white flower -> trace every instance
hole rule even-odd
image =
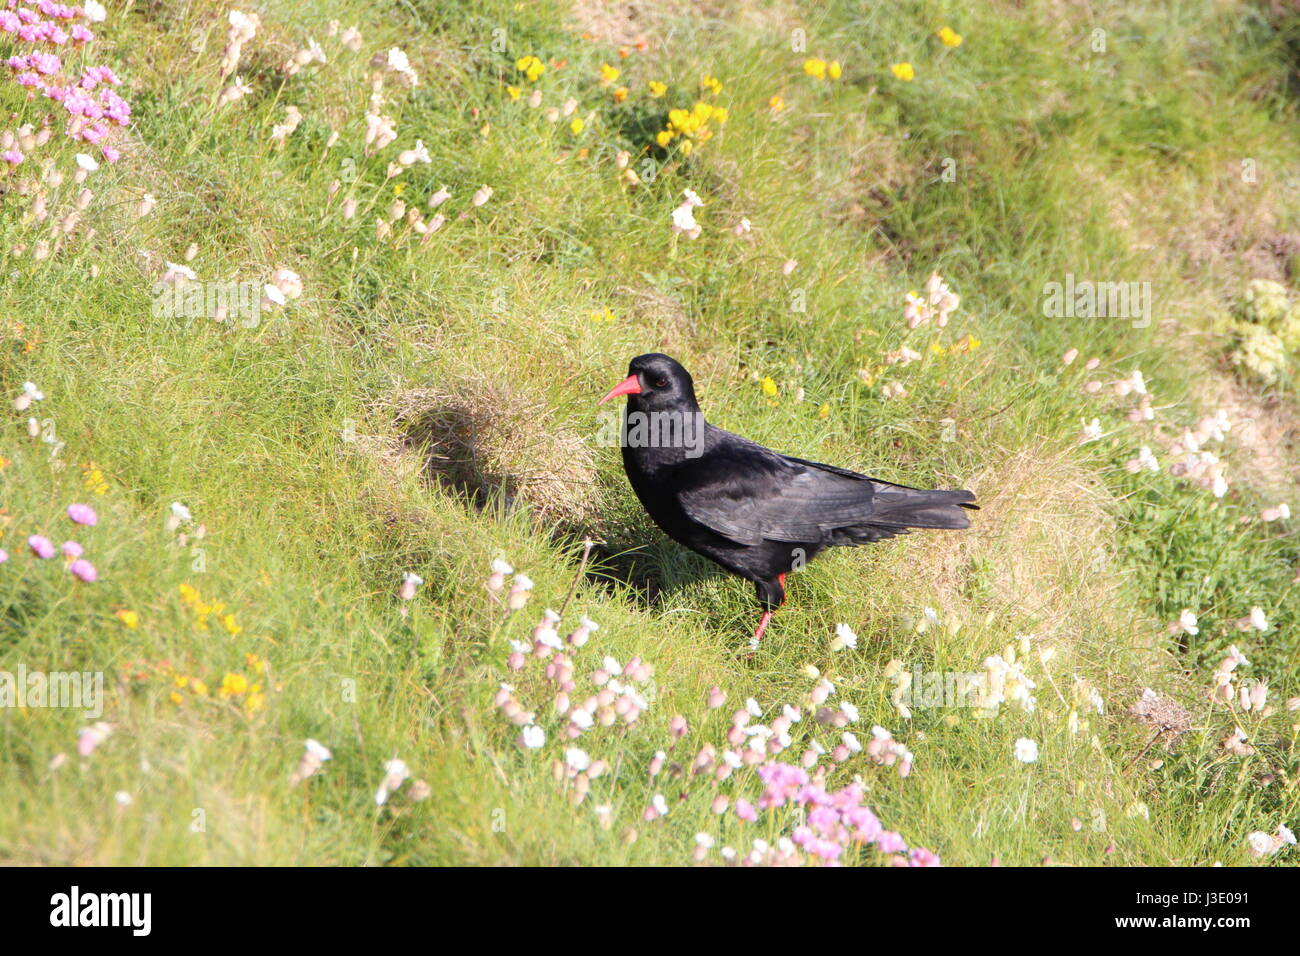
[[[1038,744],[1033,740],[1026,738],[1020,738],[1015,742],[1014,749],[1014,753],[1015,759],[1024,763],[1032,763],[1037,761],[1039,753]]]
[[[842,734],[842,741],[849,751],[853,753],[861,752],[862,746],[857,737],[852,732],[846,731]]]
[[[493,189],[485,184],[480,187],[474,194],[471,201],[474,207],[481,207],[490,199],[493,194]]]
[[[841,623],[836,625],[836,638],[832,645],[832,650],[847,649],[856,649],[858,638],[854,631],[847,624]]]
[[[492,572],[504,575],[513,574],[513,567],[503,560],[499,559],[493,559],[491,566]]]
[[[95,0],[85,0],[82,7],[85,18],[88,22],[103,22],[107,16],[107,12],[104,6]]]
[[[565,763],[572,769],[578,772],[584,771],[591,765],[591,760],[587,753],[581,749],[576,747],[570,747],[565,752]]]
[[[170,508],[172,515],[183,522],[187,522],[192,521],[192,515],[189,509],[179,502],[173,502]]]
[[[314,739],[307,739],[305,743],[305,747],[308,753],[312,754],[317,760],[323,762],[332,759],[332,754],[330,750],[322,745]]]
[[[1179,619],[1176,623],[1178,629],[1187,634],[1194,636],[1199,633],[1198,620],[1197,616],[1189,609],[1184,608],[1180,613]]]
[[[694,216],[691,203],[683,203],[674,209],[672,216],[672,227],[674,231],[685,235],[690,239],[697,239],[702,231]]]
[[[1098,418],[1094,418],[1089,422],[1084,421],[1079,440],[1081,444],[1097,440],[1102,437],[1103,431]]]
[[[856,722],[859,718],[859,712],[857,707],[853,704],[847,701],[842,701],[840,707],[841,711],[850,722]]]
[[[668,812],[668,806],[665,799],[662,794],[656,794],[653,798],[652,805],[659,815],[666,815]]]
[[[535,725],[527,725],[522,731],[520,740],[524,747],[531,749],[540,749],[545,743],[546,737],[543,729]]]
[[[602,669],[612,676],[616,676],[621,674],[623,669],[621,663],[611,656],[605,656],[602,662]]]
[[[277,305],[285,305],[287,302],[287,298],[281,289],[277,286],[270,283],[264,284],[264,294],[266,299]]]
[[[410,775],[410,771],[406,764],[399,759],[393,758],[384,765],[385,776],[375,795],[376,805],[381,806],[385,804],[389,796],[398,789]]]
[[[762,716],[762,711],[755,698],[751,697],[746,700],[745,706],[747,710],[753,717],[758,718]]]
[[[1261,831],[1254,831],[1248,835],[1247,839],[1250,850],[1253,855],[1259,857],[1271,854],[1277,850],[1274,837]]]
[[[695,841],[697,845],[706,849],[712,848],[716,842],[713,837],[706,833],[701,832],[696,834]]]
[[[79,153],[74,157],[78,167],[89,172],[94,172],[99,168],[99,164],[90,154]]]
[[[1269,625],[1264,610],[1259,606],[1253,606],[1249,614],[1250,625],[1257,630],[1262,632],[1269,630]]]

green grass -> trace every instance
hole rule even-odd
[[[703,745],[723,748],[732,713],[752,696],[770,721],[786,703],[805,709],[784,760],[839,738],[806,708],[815,666],[860,712],[855,734],[886,726],[917,758],[909,777],[857,755],[826,778],[836,788],[859,777],[881,822],[953,864],[1247,864],[1246,834],[1297,823],[1296,717],[1283,702],[1298,694],[1295,522],[1241,523],[1277,496],[1238,480],[1224,499],[1168,474],[1166,446],[1207,412],[1204,383],[1226,378],[1212,322],[1260,268],[1257,258],[1198,258],[1204,242],[1239,251],[1296,228],[1295,20],[1276,21],[1248,4],[1105,4],[1083,11],[988,2],[958,16],[933,3],[662,4],[642,26],[650,47],[621,59],[618,20],[582,23],[562,3],[268,3],[239,68],[254,92],[217,110],[226,6],[170,0],[113,12],[92,49],[127,81],[134,119],[119,163],[94,172],[83,224],[48,258],[32,255],[49,231],[16,185],[49,155],[70,178],[72,147],[60,138],[0,181],[0,313],[8,322],[0,375],[7,396],[33,380],[47,395],[31,412],[4,412],[0,589],[0,669],[102,671],[113,733],[89,759],[75,755],[80,711],[0,708],[0,859],[10,863],[177,864],[688,863],[700,831],[741,852],[790,832],[795,817],[776,810],[747,825],[709,808],[715,794],[756,799],[762,788],[750,767],[721,782],[689,771]],[[797,577],[759,652],[742,656],[757,615],[750,588],[668,543],[638,508],[615,449],[599,446],[596,401],[641,351],[668,351],[692,370],[709,420],[779,449],[909,483],[974,488],[984,506],[968,533],[926,534],[821,557]],[[505,657],[575,587],[560,634],[585,613],[601,625],[575,661],[578,700],[605,656],[650,662],[649,708],[633,727],[594,728],[575,743],[612,766],[579,805],[551,771],[567,744],[539,663],[512,674]],[[983,716],[966,707],[894,708],[886,667],[969,673],[1026,636],[1038,707]],[[199,279],[265,282],[281,266],[301,274],[305,293],[252,326],[153,316],[154,284],[193,242]],[[1065,276],[1152,284],[1156,322],[1047,317],[1042,287]],[[669,108],[694,104],[702,74],[719,77],[728,120],[688,158],[649,144]],[[363,148],[372,54],[401,46],[422,80],[414,91],[386,72],[383,112],[396,120],[397,142],[372,156]],[[91,585],[27,554],[27,535],[72,536],[65,507],[89,501],[101,520],[76,535],[101,573]],[[1239,675],[1270,681],[1270,712],[1209,704],[1213,668],[1234,641],[1252,662]],[[377,238],[375,222],[397,197],[420,208],[443,185],[447,223],[426,242]],[[963,299],[948,328],[906,330],[902,298],[937,269]],[[1172,743],[1126,713],[1147,686],[1185,705],[1193,728]],[[523,751],[492,697],[506,681],[548,733],[542,751]],[[497,556],[536,581],[530,604],[511,615],[483,585]],[[1134,399],[1082,390],[1137,369],[1151,387],[1154,423],[1127,422]],[[428,799],[373,802],[388,759],[399,757],[429,789]],[[673,235],[669,217],[687,187],[703,197],[698,240]],[[334,752],[313,780],[288,783],[309,736]],[[285,78],[278,66],[314,36],[329,60]],[[261,706],[216,693],[228,674],[262,685]],[[1181,645],[1165,628],[1186,607],[1201,615],[1201,632]],[[432,157],[389,179],[387,165],[419,138]],[[801,70],[806,56],[842,61],[843,77],[818,82]],[[597,79],[600,63],[616,64],[630,93],[621,105]],[[1167,466],[1158,476],[1122,468],[1143,443]],[[331,18],[362,30],[359,53],[326,34]],[[41,113],[8,82],[2,105],[33,122]],[[280,148],[269,137],[291,104],[304,120]],[[166,527],[171,502],[183,502],[204,530]],[[181,586],[225,607],[201,625]],[[1219,743],[1238,725],[1258,752],[1233,757]],[[1273,625],[1264,636],[1233,625],[1257,604]],[[573,96],[584,130],[544,116]],[[533,85],[513,65],[530,53],[549,64]],[[80,186],[46,187],[55,220]],[[855,651],[829,649],[841,621],[861,637]],[[905,344],[925,357],[903,369],[882,358]],[[1261,181],[1247,187],[1236,173],[1244,156],[1258,160]],[[1012,759],[1019,737],[1040,743],[1036,764]],[[1240,235],[1215,232],[1219,212],[1264,209],[1235,216]],[[409,603],[397,596],[405,572],[426,581]],[[1106,436],[1080,445],[1081,421],[1097,417]],[[615,162],[623,149],[642,184],[628,188]],[[173,672],[207,683],[208,695],[174,687]],[[965,41],[947,50],[933,34],[948,23]],[[641,815],[659,793],[671,812],[649,823]],[[1218,452],[1229,465],[1250,452],[1230,439]],[[470,447],[452,482],[434,475]],[[29,414],[60,447],[27,436]],[[690,728],[674,745],[668,722],[680,713]],[[916,67],[911,84],[889,74],[900,60]],[[729,695],[720,711],[704,703],[714,684]],[[582,539],[599,541],[584,573]],[[1095,687],[1105,714],[1082,705]],[[926,606],[942,623],[918,630]]]

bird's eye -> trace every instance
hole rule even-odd
[[[660,377],[655,380],[653,384],[655,388],[666,388],[669,384],[667,379],[664,377]]]

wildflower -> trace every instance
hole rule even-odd
[[[610,86],[620,77],[621,71],[617,68],[606,63],[602,63],[599,68],[599,81],[601,86]]]
[[[1168,629],[1170,634],[1184,633],[1193,636],[1199,634],[1198,620],[1196,615],[1189,609],[1184,608],[1180,613],[1179,618],[1175,621],[1170,623]]]
[[[513,580],[512,587],[507,596],[507,606],[512,610],[520,610],[527,602],[534,585],[532,579],[523,574],[515,574]]]
[[[694,217],[693,209],[704,204],[692,190],[686,189],[683,194],[685,200],[672,212],[672,227],[675,232],[686,235],[688,239],[697,239],[701,234],[702,230]]]
[[[1102,437],[1103,431],[1098,418],[1094,418],[1090,422],[1084,421],[1082,430],[1078,439],[1081,444],[1097,440]]]
[[[763,394],[769,397],[775,397],[778,393],[778,387],[772,376],[764,376],[759,383]]]
[[[301,277],[295,272],[286,268],[279,268],[272,275],[272,284],[283,293],[287,299],[295,299],[301,296],[303,289],[303,283]]]
[[[406,572],[403,576],[401,585],[399,589],[399,596],[401,600],[408,601],[414,598],[416,593],[416,589],[424,583],[422,577],[410,572]]]
[[[841,623],[836,625],[836,637],[831,646],[831,650],[856,649],[858,638],[854,631],[847,624]]]
[[[774,113],[779,113],[784,109],[785,105],[784,98],[779,94],[775,94],[769,98],[768,103],[769,109]]]
[[[826,78],[826,69],[827,65],[824,60],[813,58],[809,58],[804,61],[803,66],[803,70],[805,74],[819,80]]]
[[[1263,510],[1260,514],[1260,520],[1267,522],[1272,522],[1280,520],[1289,520],[1291,516],[1291,509],[1287,503],[1280,503],[1277,506]]]
[[[324,762],[332,759],[332,752],[314,739],[306,739],[304,752],[297,767],[290,778],[290,785],[294,786],[314,776]]]
[[[521,746],[528,749],[539,749],[544,745],[546,737],[543,729],[535,725],[524,726],[519,739]]]
[[[902,62],[893,64],[890,68],[892,74],[898,79],[905,82],[909,82],[913,80],[915,76],[914,68],[910,62]]]
[[[585,125],[583,119],[579,116],[574,116],[570,123],[570,130],[575,136],[579,134],[583,131]]]
[[[46,537],[39,535],[32,535],[27,540],[28,548],[38,557],[44,559],[52,558],[56,554],[56,550],[52,542]]]
[[[943,26],[936,34],[943,44],[948,47],[953,48],[960,46],[963,41],[963,37],[947,26]]]
[[[129,629],[135,629],[139,623],[139,614],[133,610],[123,609],[118,609],[114,615],[123,625]]]
[[[85,757],[89,756],[106,740],[111,736],[113,729],[110,724],[100,721],[89,727],[80,729],[78,733],[77,749],[80,756]]]
[[[482,185],[474,194],[471,201],[474,207],[481,207],[490,199],[493,194],[493,189],[486,185]]]
[[[1025,763],[1032,763],[1037,761],[1039,753],[1038,744],[1033,740],[1026,738],[1019,738],[1015,743],[1013,751],[1016,760]]]
[[[533,55],[529,55],[521,58],[516,61],[515,66],[518,71],[524,73],[530,83],[534,83],[538,80],[545,70],[545,66],[539,58]]]
[[[383,806],[387,801],[390,795],[398,790],[410,775],[410,771],[406,764],[399,759],[393,758],[384,765],[385,775],[375,795],[376,806]]]
[[[501,590],[504,586],[504,582],[505,576],[513,574],[514,570],[508,563],[500,559],[494,559],[491,564],[491,573],[487,581],[486,586],[490,591],[496,592]]]
[[[667,90],[667,85],[658,81],[651,81],[647,84],[651,98],[660,98],[664,96]]]
[[[723,88],[723,84],[715,77],[711,75],[706,75],[702,77],[700,84],[701,88],[715,95],[719,94]]]

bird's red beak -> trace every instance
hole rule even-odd
[[[618,396],[632,394],[640,394],[642,390],[640,384],[637,374],[632,374],[616,386],[597,403],[602,404],[607,401]]]

